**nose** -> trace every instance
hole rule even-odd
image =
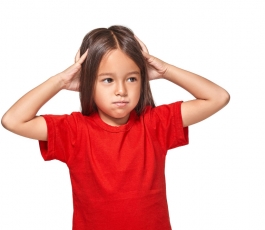
[[[125,83],[120,83],[118,84],[117,85],[117,86],[115,90],[115,95],[118,96],[127,96],[127,90],[125,85],[123,84]]]

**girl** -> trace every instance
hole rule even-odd
[[[2,117],[2,125],[7,129],[19,135],[38,140],[42,156],[46,161],[56,159],[66,163],[69,169],[72,187],[73,201],[73,229],[78,230],[131,230],[171,230],[166,195],[166,188],[164,171],[167,150],[188,144],[188,126],[204,120],[218,111],[228,103],[230,97],[226,90],[212,82],[196,74],[186,71],[150,55],[144,43],[136,37],[130,29],[122,26],[110,26],[112,27],[94,29],[85,36],[79,50],[76,55],[74,64],[62,72],[53,76],[46,81],[30,91],[17,101]],[[49,115],[35,116],[39,109],[58,92],[63,89],[79,91],[82,112],[74,112],[69,115]],[[148,80],[165,79],[176,84],[191,93],[196,99],[187,102],[179,101],[166,105],[162,105],[155,107]]]

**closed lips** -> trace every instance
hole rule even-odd
[[[119,106],[123,106],[127,105],[128,102],[122,101],[124,102],[120,101],[122,102],[114,102],[115,105]]]
[[[116,101],[118,102],[113,102],[116,103],[129,103],[126,101]]]

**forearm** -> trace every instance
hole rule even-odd
[[[50,78],[24,95],[6,112],[2,118],[2,125],[7,128],[21,124],[26,122],[34,118],[41,107],[54,96],[63,88],[63,83],[59,74]]]
[[[221,87],[207,79],[203,77],[188,71],[179,68],[173,65],[169,64],[167,70],[163,76],[163,78],[168,80],[178,85],[192,94],[195,98],[205,100],[229,100],[229,96],[228,92]]]

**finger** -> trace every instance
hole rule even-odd
[[[149,53],[147,48],[145,44],[135,35],[134,36],[140,44],[141,46],[143,51]]]
[[[78,51],[76,54],[75,59],[75,64],[80,58],[80,47]]]
[[[88,48],[86,51],[80,58],[77,62],[80,64],[84,63],[82,62],[86,59],[88,52]]]
[[[150,54],[144,51],[142,51],[143,56],[147,59],[148,59],[152,56]]]

